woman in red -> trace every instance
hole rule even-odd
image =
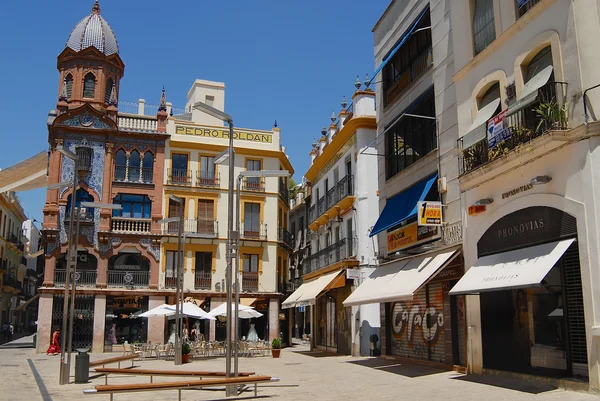
[[[50,346],[47,351],[47,355],[57,355],[61,352],[60,345],[60,327],[55,330],[55,331],[52,336]]]

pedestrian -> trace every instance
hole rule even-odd
[[[47,351],[47,355],[57,355],[61,352],[60,343],[60,332],[61,330],[59,326],[54,332],[52,335],[51,340],[50,346]]]
[[[9,333],[8,331],[9,337],[9,341],[12,341],[13,339],[14,331],[14,327],[12,323],[10,323],[9,326]]]

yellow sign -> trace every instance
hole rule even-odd
[[[190,126],[176,125],[176,134],[183,135],[192,135],[199,136],[222,139],[229,139],[229,132],[228,130],[212,128],[205,128]],[[272,143],[273,139],[271,134],[263,133],[252,133],[248,132],[234,131],[234,139],[239,140],[263,143]]]
[[[387,246],[388,254],[397,251],[423,243],[432,241],[432,240],[440,238],[440,234],[438,228],[435,226],[418,226],[416,221],[405,226],[387,233]]]
[[[442,206],[441,202],[427,201],[419,201],[418,204],[418,226],[438,226],[442,225]]]

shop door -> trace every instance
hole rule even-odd
[[[94,316],[94,296],[77,295],[75,299],[73,322],[73,333],[72,352],[78,348],[86,348],[91,349],[93,340]],[[68,329],[62,327],[63,323],[63,301],[64,297],[60,296],[55,296],[53,301],[52,322],[53,330],[59,327],[63,330]]]

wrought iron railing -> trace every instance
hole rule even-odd
[[[289,204],[289,190],[286,185],[285,180],[281,179],[279,181],[279,195],[286,204]]]
[[[108,277],[107,283],[108,287],[138,288],[148,288],[150,283],[150,272],[144,271],[122,271],[108,270]]]
[[[9,287],[15,290],[20,291],[22,287],[22,283],[14,276],[10,274],[3,274],[2,286],[5,287]]]
[[[185,185],[190,186],[192,183],[192,177],[191,170],[185,169],[167,169],[167,183],[177,185]]]
[[[339,201],[338,196],[338,189],[335,185],[334,187],[328,190],[326,196],[326,210],[328,210],[332,207]]]
[[[141,181],[144,183],[152,183],[153,181],[153,168],[142,168],[141,171]]]
[[[244,177],[244,179],[242,185],[242,189],[247,191],[251,191],[264,192],[265,190],[265,183],[263,177]]]
[[[114,181],[126,181],[127,167],[125,166],[115,166],[114,179]]]
[[[184,225],[184,229],[185,233],[202,235],[214,237],[218,236],[218,222],[213,220],[191,219],[186,219]],[[175,223],[174,227],[169,227],[170,230],[174,228],[174,232],[169,231],[170,234],[177,234],[177,224]]]
[[[165,288],[176,288],[177,286],[177,277],[169,277],[165,276]]]
[[[308,213],[308,218],[309,224],[315,221],[319,216],[317,212],[317,206],[315,205],[313,205],[309,208]]]
[[[550,130],[563,130],[568,128],[566,117],[566,111],[561,112],[565,115],[564,121],[556,121],[545,118],[542,110],[538,110],[541,104],[552,105],[561,113],[560,109],[564,107],[567,97],[567,84],[562,82],[549,82],[539,89],[536,102],[521,109],[505,118],[504,122],[510,131],[510,136],[490,149],[487,137],[476,142],[467,148],[464,147],[464,136],[458,140],[459,162],[461,174],[472,171],[504,155],[509,151],[521,144],[526,143]]]
[[[257,226],[256,224],[246,224],[242,223],[241,231],[240,233],[241,237],[246,239],[267,240],[267,224],[261,223]]]
[[[75,274],[75,281],[77,286],[95,287],[97,280],[97,270],[77,270]],[[66,269],[56,269],[54,273],[54,283],[55,287],[64,287],[67,273]]]
[[[219,175],[214,171],[196,171],[196,186],[203,187],[219,187]]]
[[[284,228],[282,227],[278,227],[278,242],[281,242],[291,249],[293,249],[294,243],[294,236],[288,231]]]
[[[339,200],[343,200],[346,196],[350,196],[354,194],[353,187],[353,175],[346,175],[346,176],[340,179],[337,185]]]
[[[312,272],[328,266],[350,257],[354,256],[354,241],[345,238],[307,257],[303,262],[304,270],[304,274]]]
[[[198,290],[211,290],[212,286],[212,273],[210,272],[200,272],[196,271],[195,274],[194,288]]]
[[[258,272],[245,272],[245,270],[242,274],[242,291],[247,292],[257,292],[259,287],[259,277]]]
[[[111,226],[111,230],[116,233],[131,233],[135,234],[144,233],[150,233],[151,229],[151,219],[145,218],[132,218],[116,217],[112,217]]]
[[[318,216],[320,216],[324,214],[326,210],[326,196],[322,196],[319,200],[318,198],[317,206],[317,210]]]

